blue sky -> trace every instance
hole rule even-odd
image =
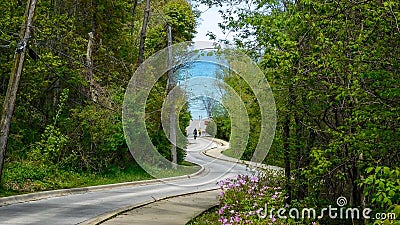
[[[196,30],[197,32],[196,37],[195,35],[194,41],[204,41],[209,40],[209,37],[205,35],[210,31],[214,33],[217,37],[217,39],[222,39],[226,38],[222,31],[218,26],[218,23],[222,22],[223,20],[218,11],[220,9],[215,7],[211,8],[207,8],[209,6],[201,5],[200,4],[199,9],[202,13],[199,22],[200,23]]]
[[[212,7],[214,8],[208,8],[208,6],[200,5],[198,9],[203,12],[200,17],[198,26],[196,29],[197,33],[193,41],[209,41],[209,37],[206,35],[209,31],[216,35],[217,39],[223,39],[230,38],[223,34],[222,30],[219,28],[218,23],[222,22],[223,20],[218,11],[220,8]],[[188,79],[192,78],[201,77],[210,77],[215,78],[215,73],[220,67],[214,63],[208,62],[195,62],[189,70],[188,68]],[[201,81],[194,79],[192,82],[188,81],[188,90],[192,85],[192,88],[196,88],[196,92],[202,92],[206,95],[213,96],[218,96],[214,93],[216,89],[214,85],[212,80],[208,79]],[[189,102],[191,114],[193,119],[205,118],[207,115],[206,111],[203,109],[201,102],[191,100]],[[203,60],[207,60],[207,56],[200,58]]]

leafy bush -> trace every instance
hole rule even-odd
[[[64,89],[61,95],[56,114],[53,119],[53,123],[46,126],[45,130],[41,137],[41,140],[35,143],[33,147],[32,151],[30,155],[34,162],[40,160],[47,163],[56,163],[60,161],[62,150],[69,139],[60,131],[60,129],[56,126],[64,109],[66,102],[68,98],[69,89]]]
[[[206,128],[206,133],[214,137],[216,135],[217,131],[217,127],[216,123],[212,120],[210,120]]]
[[[281,187],[283,183],[283,177],[281,173],[276,171],[266,171],[251,175],[239,175],[232,179],[223,180],[219,182],[222,191],[219,196],[219,203],[215,212],[218,216],[218,222],[225,225],[230,224],[290,224],[295,223],[293,219],[284,219],[278,218],[274,215],[270,215],[270,209],[275,208],[275,209],[289,207],[289,205],[285,204],[286,195]],[[306,224],[316,224],[316,222],[312,222],[307,219]],[[298,225],[303,223],[295,221]]]
[[[365,187],[365,191],[364,195],[367,197],[370,197],[372,203],[382,207],[384,210],[390,207],[394,204],[400,204],[400,168],[392,169],[388,167],[384,166],[378,166],[376,167],[371,167],[367,168],[368,177],[362,181],[360,185]]]

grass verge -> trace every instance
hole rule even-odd
[[[219,216],[214,212],[218,210],[218,206],[215,206],[205,211],[196,217],[189,221],[186,225],[206,225],[215,224],[217,220],[218,222]]]
[[[280,167],[284,167],[284,161],[282,157],[278,155],[274,154],[274,152],[269,152],[267,156],[264,160],[263,163],[267,165],[277,166]],[[240,157],[236,152],[231,149],[228,149],[222,152],[225,156],[231,157],[237,159],[246,160],[248,159],[243,159],[243,157]]]
[[[43,191],[73,188],[94,186],[119,183],[155,179],[145,171],[138,164],[133,164],[123,169],[117,167],[113,167],[104,172],[78,172],[61,169],[56,166],[43,165],[41,166],[36,165],[29,162],[15,162],[11,165],[7,165],[4,169],[2,184],[0,187],[0,197],[10,196]],[[193,167],[193,169],[189,169],[187,174],[193,173],[199,170],[199,167]],[[182,175],[186,174],[169,173],[164,176],[169,177]],[[184,162],[183,165],[192,166],[194,165],[188,162]]]

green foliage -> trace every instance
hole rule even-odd
[[[380,216],[384,217],[385,219],[376,220],[375,222],[369,224],[378,225],[396,225],[400,224],[400,222],[398,218],[400,218],[400,205],[392,205],[388,210],[381,213],[380,212]]]
[[[216,135],[217,131],[217,127],[216,123],[212,120],[210,120],[206,128],[206,133],[214,137]]]
[[[29,48],[38,54],[39,60],[26,59],[19,90],[17,104],[12,122],[6,158],[5,180],[2,184],[8,192],[29,190],[29,191],[62,187],[58,179],[75,180],[73,176],[107,173],[119,175],[111,172],[137,166],[126,145],[121,123],[121,113],[125,89],[135,69],[138,56],[139,40],[145,2],[139,1],[136,14],[132,15],[132,1],[123,0],[109,1],[56,1],[44,0],[38,3],[34,22],[33,32],[29,40]],[[193,38],[195,23],[195,15],[191,7],[186,1],[152,1],[150,20],[146,42],[145,56],[149,56],[166,46],[166,18],[173,24],[174,42],[189,41]],[[12,65],[16,45],[20,41],[18,35],[24,17],[25,1],[10,0],[0,2],[1,19],[0,38],[0,103],[4,97]],[[159,128],[160,119],[150,116],[147,123],[155,145],[165,157],[170,158],[170,144]],[[153,93],[148,100],[149,108],[155,108],[162,104],[165,94],[166,78],[158,86],[162,91]],[[190,118],[187,107],[183,107],[180,116],[180,126],[185,127]],[[91,66],[87,58],[89,32],[93,32]],[[27,175],[18,186],[17,177],[23,173]],[[36,188],[28,188],[33,181],[37,183],[44,182]],[[183,161],[184,151],[178,150],[179,161]],[[145,173],[141,170],[137,178],[142,178]],[[39,175],[31,174],[29,170],[35,170]],[[132,32],[132,25],[136,26]],[[42,165],[49,165],[47,169]]]
[[[65,89],[60,96],[60,100],[53,124],[47,125],[44,132],[41,137],[41,140],[34,144],[34,146],[30,154],[30,158],[34,161],[40,161],[41,163],[45,163],[49,162],[54,163],[59,163],[61,158],[61,154],[63,149],[67,143],[68,139],[65,135],[61,133],[60,129],[57,126],[57,124],[65,106],[65,104],[68,98],[68,94],[69,90]]]
[[[58,189],[79,187],[99,185],[134,181],[153,178],[137,165],[131,165],[123,169],[116,167],[112,167],[103,173],[77,172],[60,169],[55,165],[37,165],[37,163],[30,161],[24,161],[22,162],[16,162],[12,164],[8,164],[5,168],[4,183],[3,187],[0,191],[0,196],[3,196],[33,192],[38,191]]]
[[[249,177],[247,176],[239,176],[234,179],[229,179],[225,181],[220,181],[220,184],[222,191],[219,198],[220,202],[219,204],[220,208],[216,213],[220,215],[219,221],[223,222],[226,218],[229,224],[233,216],[235,224],[241,222],[247,223],[251,221],[257,224],[262,224],[275,223],[276,218],[270,218],[268,214],[266,218],[262,218],[266,211],[259,210],[267,205],[270,207],[279,208],[284,206],[284,194],[281,190],[282,180],[282,176],[273,175],[275,173],[271,171],[261,176],[258,175]]]
[[[387,209],[394,204],[400,205],[400,168],[391,169],[386,166],[367,167],[368,176],[365,179],[361,181],[360,185],[366,186],[364,188],[365,193],[364,194],[370,198],[371,202],[383,209]]]
[[[82,108],[75,108],[72,112],[69,122],[69,124],[73,124],[74,130],[70,137],[71,141],[68,145],[65,154],[70,157],[76,154],[80,156],[78,161],[69,162],[73,164],[67,165],[73,168],[80,168],[84,170],[93,170],[98,171],[106,168],[111,165],[120,165],[123,167],[128,162],[127,158],[129,153],[128,153],[122,128],[122,119],[120,115],[114,113],[107,109],[100,109],[93,105],[89,105]],[[93,149],[90,151],[86,151],[86,149]]]
[[[175,43],[180,43],[180,42],[192,40],[194,37],[196,25],[195,15],[189,2],[185,0],[171,0],[165,5],[164,12],[169,22],[172,26],[173,30],[173,35]]]
[[[224,3],[230,6],[236,6],[235,10],[222,10],[224,21],[221,25],[222,29],[238,31],[233,44],[244,50],[257,61],[262,68],[273,90],[277,108],[278,121],[275,141],[269,154],[277,154],[273,158],[284,159],[286,169],[291,172],[287,180],[288,196],[298,200],[307,200],[307,204],[320,205],[326,202],[332,202],[339,196],[346,196],[354,207],[365,204],[373,208],[390,207],[397,197],[398,175],[394,171],[398,171],[399,159],[398,154],[400,145],[399,128],[400,93],[398,60],[400,56],[399,48],[400,32],[397,25],[399,19],[400,3],[395,1],[365,1],[361,2],[343,1],[256,1],[252,8],[240,7],[240,0],[217,1],[199,0],[210,5],[220,5]],[[388,169],[376,173],[371,170],[366,173],[367,169],[376,165]],[[229,85],[238,86],[240,79],[232,77]],[[254,110],[258,109],[256,105],[250,106]],[[240,94],[243,99],[247,99],[245,94]]]
[[[281,187],[284,183],[282,174],[277,173],[277,171],[263,171],[262,173],[250,176],[241,175],[234,178],[220,181],[221,192],[218,196],[218,206],[212,209],[191,221],[189,225],[208,224],[293,224],[319,224],[311,219],[297,220],[290,218],[283,219],[278,217],[277,210],[281,208],[286,209],[290,206],[285,205],[285,194]],[[271,216],[272,209],[272,218]]]
[[[222,105],[218,104],[214,107],[213,116],[213,120],[216,125],[217,129],[217,133],[216,133],[215,137],[221,139],[226,140],[228,141],[230,137],[231,126],[231,122],[228,114],[226,110]]]

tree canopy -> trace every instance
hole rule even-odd
[[[377,209],[386,210],[395,204],[399,204],[400,145],[399,126],[400,99],[399,66],[400,54],[399,50],[400,38],[400,3],[396,1],[313,1],[306,0],[294,1],[228,1],[198,1],[214,7],[227,6],[221,12],[224,19],[221,27],[227,31],[234,31],[236,35],[232,44],[250,54],[263,70],[273,90],[278,110],[278,126],[275,140],[267,158],[268,163],[278,162],[285,167],[287,179],[287,192],[288,200],[308,200],[310,204],[320,205],[328,201],[332,202],[340,196],[347,196],[352,206],[373,206]],[[259,125],[257,118],[258,105],[250,101],[254,96],[239,77],[227,72],[225,80],[237,90],[245,101],[248,112],[255,119],[250,121],[254,133]],[[257,135],[251,135],[248,145],[249,155],[257,139]],[[223,122],[217,120],[215,124],[225,126]],[[218,132],[228,131],[218,128]]]
[[[33,32],[29,40],[29,52],[31,57],[26,60],[18,95],[17,103],[12,123],[6,159],[3,188],[18,189],[24,186],[24,182],[34,182],[32,189],[42,189],[47,181],[41,174],[55,174],[59,171],[88,172],[102,172],[117,168],[124,168],[135,163],[126,145],[121,122],[122,103],[126,87],[137,66],[139,51],[140,36],[145,8],[145,2],[124,0],[110,1],[98,0],[94,1],[80,0],[76,1],[44,0],[37,3]],[[145,41],[144,58],[148,57],[167,46],[166,24],[171,24],[173,31],[173,42],[189,41],[194,37],[197,15],[190,4],[183,0],[151,1],[149,21]],[[10,0],[0,2],[1,19],[0,38],[0,102],[3,102],[13,62],[14,51],[19,41],[18,33],[24,18],[25,1]],[[167,83],[166,79],[160,79],[148,100],[147,128],[155,145],[164,156],[169,158],[171,145],[161,130],[160,111]],[[190,120],[187,107],[182,110],[181,126],[186,126]],[[179,162],[183,161],[184,151],[179,149]],[[21,172],[27,174],[15,180]]]

